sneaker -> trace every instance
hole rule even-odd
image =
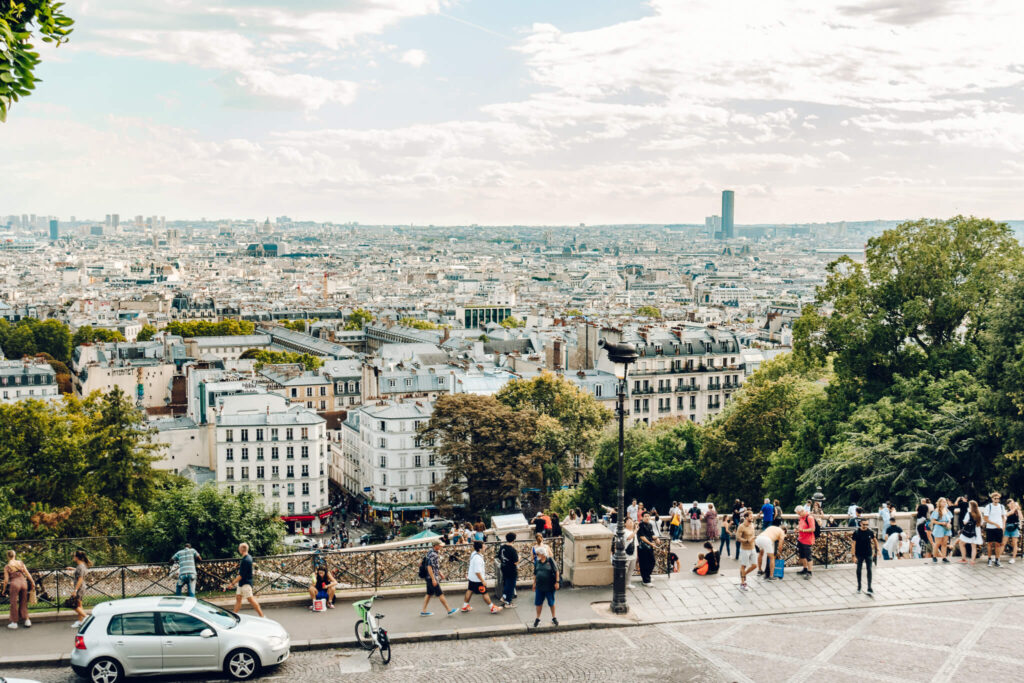
[[[18,624],[16,622],[12,622],[8,624],[7,628],[12,629],[16,629],[18,628]]]
[[[873,590],[870,586],[867,590],[867,593],[869,597],[873,597]]]
[[[540,619],[538,618],[536,618],[533,623],[533,627],[535,628],[539,627],[540,623]]]
[[[989,567],[993,566],[993,562],[992,558],[989,558],[987,564]]]
[[[808,574],[810,573],[805,567],[798,572],[797,571],[797,575],[803,575]]]
[[[26,619],[23,625],[26,628],[30,628],[32,625],[32,623],[30,619]]]
[[[805,579],[811,579],[812,577],[812,572],[806,572],[806,574],[804,576]]]
[[[75,621],[71,626],[72,629],[76,629],[80,627],[82,623],[82,621]]]
[[[464,606],[459,610],[462,612],[468,612],[472,611],[473,607],[466,605],[468,606]]]
[[[422,617],[428,617],[433,615],[433,612],[428,611],[424,612],[425,611],[422,611],[418,614]]]
[[[501,612],[503,608],[498,606],[492,605],[490,609],[490,613],[492,614],[496,614]]]
[[[452,616],[458,612],[458,608],[453,608],[447,612],[447,616]]]
[[[642,584],[643,586],[648,588],[653,587],[653,583],[651,582],[643,582]]]
[[[739,585],[739,589],[742,591],[749,591],[749,586],[745,583],[743,583]]]
[[[863,590],[862,589],[859,585],[856,590],[857,593],[859,593]]]
[[[557,618],[552,618],[552,623],[554,626],[558,626],[559,624]]]
[[[1009,564],[1015,564],[1015,558],[1011,558],[1009,561]]]
[[[945,563],[950,563],[950,560],[947,558],[942,558],[942,562]]]
[[[939,558],[933,557],[931,558],[933,563],[937,563]]]
[[[995,567],[1000,567],[1002,566],[999,560],[1000,559],[995,559],[994,564]]]

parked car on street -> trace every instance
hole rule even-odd
[[[451,528],[455,523],[451,520],[439,517],[432,517],[424,520],[423,525],[424,529],[441,532]]]
[[[284,662],[290,655],[290,637],[280,624],[270,619],[232,613],[205,601],[189,597],[153,596],[110,601],[98,604],[77,632],[70,658],[72,670],[92,683],[116,683],[135,675],[222,671],[232,680],[247,680],[257,675],[261,670]]]
[[[317,542],[312,538],[305,536],[287,536],[283,542],[285,547],[289,550],[309,550],[317,546]]]

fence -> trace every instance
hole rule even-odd
[[[94,537],[18,540],[0,540],[0,558],[7,549],[15,550],[19,558],[29,566],[47,568],[66,567],[72,565],[74,552],[79,549],[83,549],[94,564],[110,565],[131,563],[139,558],[122,545],[123,537],[117,536],[100,536]]]
[[[838,564],[846,564],[854,562],[852,533],[855,529],[851,527],[840,527],[838,528],[822,528],[812,548],[812,563],[826,566]],[[797,541],[797,532],[787,532],[778,556],[785,561],[786,566],[794,566],[799,564]]]
[[[418,575],[419,565],[428,546],[374,549],[368,548],[255,557],[253,589],[258,596],[306,592],[316,568],[322,564],[327,566],[339,583],[339,589],[376,589],[423,585],[423,580]],[[87,607],[107,600],[174,593],[177,583],[177,573],[171,565],[138,563],[108,566],[93,566],[86,577],[83,602]],[[69,610],[67,602],[74,592],[73,572],[62,569],[36,569],[28,565],[36,585],[37,603],[32,609]],[[197,594],[207,598],[225,597],[230,594],[223,587],[236,575],[238,559],[223,559],[197,562]],[[440,567],[446,581],[464,582],[473,546],[463,545],[442,546]],[[519,580],[531,580],[533,576],[532,542],[513,543],[519,553]],[[487,567],[493,567],[500,542],[484,544],[483,553]],[[557,537],[546,540],[559,566],[562,560],[563,538]],[[663,561],[667,563],[667,550],[662,549]],[[6,596],[0,596],[0,605],[7,602]]]

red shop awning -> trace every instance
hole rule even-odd
[[[282,516],[281,519],[286,522],[291,521],[306,521],[313,520],[315,516],[310,514],[300,515]]]
[[[319,518],[322,519],[329,517],[333,515],[333,510],[327,509],[329,510],[323,511],[318,513]]]

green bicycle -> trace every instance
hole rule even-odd
[[[373,614],[372,605],[377,596],[375,595],[369,599],[352,604],[360,618],[355,625],[355,632],[358,643],[364,649],[370,651],[370,657],[374,651],[379,650],[383,663],[388,664],[391,658],[391,647],[387,632],[383,627],[378,626],[377,620],[384,618],[384,614]]]

